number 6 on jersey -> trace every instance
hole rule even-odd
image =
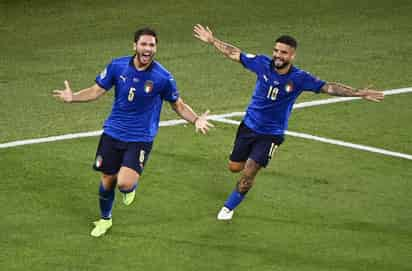
[[[132,87],[131,87],[129,91],[128,100],[130,102],[132,102],[135,96],[135,93],[136,89]]]

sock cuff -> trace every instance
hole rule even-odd
[[[119,191],[123,193],[128,193],[132,192],[137,189],[138,183],[135,184],[131,187],[133,188],[127,189],[125,189],[119,188]]]
[[[235,189],[230,195],[224,205],[226,207],[231,210],[232,210],[238,206],[241,203],[245,196],[246,195],[239,192]]]

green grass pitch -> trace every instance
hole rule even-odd
[[[91,168],[98,139],[94,137],[10,148],[0,150],[0,270],[10,271],[31,270],[75,271],[96,270],[267,270],[275,271],[412,270],[412,161],[312,141],[289,137],[269,166],[258,175],[256,185],[236,211],[233,222],[221,223],[214,217],[239,177],[227,171],[226,164],[237,127],[216,122],[216,127],[206,136],[195,134],[192,125],[161,127],[133,205],[128,208],[122,205],[118,194],[114,209],[114,226],[106,236],[98,239],[90,237],[91,222],[98,217],[97,193],[99,177]],[[383,1],[356,0],[256,1],[235,0],[221,1],[57,1],[1,0],[0,5],[0,143],[70,133],[99,130],[111,107],[112,93],[93,103],[68,105],[57,102],[51,96],[51,90],[62,87],[67,78],[74,89],[89,86],[111,58],[131,54],[133,32],[138,26],[150,25],[158,30],[160,40],[157,59],[174,74],[183,98],[198,112],[210,109],[215,114],[245,110],[254,84],[255,76],[193,38],[192,27],[197,23],[209,25],[218,37],[252,53],[270,54],[275,37],[286,32],[297,37],[299,44],[296,65],[328,81],[336,81],[359,87],[371,84],[382,90],[412,86],[410,73],[412,44],[410,18],[412,2],[405,0]],[[411,94],[389,96],[380,104],[357,101],[300,109],[294,112],[290,121],[290,130],[406,153],[412,154]],[[162,113],[162,120],[178,118],[166,103]],[[311,94],[300,97],[300,102],[327,97]]]

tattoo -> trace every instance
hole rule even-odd
[[[254,179],[258,172],[261,167],[260,165],[253,160],[252,159],[248,159],[245,164],[245,166],[243,171],[245,175],[250,176]]]
[[[237,183],[237,191],[243,194],[246,194],[251,188],[253,184],[254,180],[252,177],[248,176],[242,175],[240,179]]]
[[[215,38],[213,43],[214,47],[225,55],[233,60],[237,60],[237,62],[240,58],[241,49],[240,51],[240,49],[230,44],[224,42]]]
[[[339,83],[328,83],[323,86],[322,91],[331,95],[336,96],[348,97],[359,96],[358,94],[358,90],[353,88],[354,87],[349,86]]]
[[[237,188],[238,192],[245,194],[250,190],[254,183],[255,177],[261,167],[261,166],[251,159],[248,159],[246,162],[245,167],[242,172],[241,177],[237,184]]]

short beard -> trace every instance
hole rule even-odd
[[[272,62],[273,62],[273,66],[277,69],[282,69],[288,66],[289,64],[289,62],[283,62],[283,64],[279,66],[278,67],[275,63],[275,59],[273,59]]]

